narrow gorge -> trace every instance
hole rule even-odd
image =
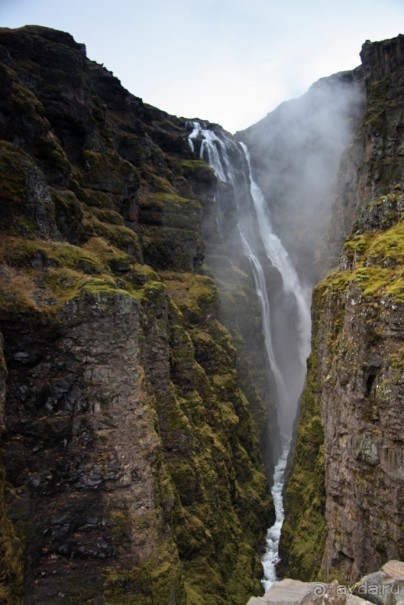
[[[359,68],[319,80],[303,97],[284,103],[260,122],[234,135],[203,119],[174,117],[132,95],[108,69],[87,58],[85,47],[66,33],[38,26],[0,30],[0,529],[0,603],[4,605],[244,605],[279,577],[352,583],[393,559],[403,559],[403,361],[404,37],[363,45]]]

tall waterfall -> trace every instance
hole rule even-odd
[[[287,456],[299,399],[305,379],[306,359],[310,351],[310,288],[304,288],[287,252],[278,236],[273,231],[270,211],[262,193],[252,175],[249,153],[245,145],[237,143],[222,131],[219,136],[212,130],[202,128],[200,122],[192,122],[193,129],[189,136],[189,146],[196,152],[196,142],[199,146],[199,154],[214,170],[219,181],[232,185],[237,207],[237,228],[243,252],[250,264],[261,311],[262,327],[267,357],[275,382],[278,402],[278,421],[281,434],[282,453],[275,467],[272,490],[277,522],[267,532],[267,548],[263,558],[264,575],[263,584],[266,589],[276,580],[275,566],[278,560],[278,547],[283,518],[283,506],[282,493]],[[275,296],[268,279],[266,268],[269,265],[278,271],[282,286]]]
[[[311,292],[309,288],[303,289],[295,269],[287,252],[278,236],[273,232],[269,208],[259,187],[252,177],[250,157],[246,144],[240,143],[248,162],[250,183],[250,190],[254,205],[260,237],[265,249],[266,257],[279,272],[282,278],[284,294],[294,299],[297,317],[296,345],[300,363],[295,370],[299,373],[294,375],[293,380],[289,379],[281,373],[282,383],[282,389],[278,391],[280,403],[278,414],[281,431],[287,438],[291,436],[298,401],[304,382],[306,370],[306,360],[310,352],[311,329],[310,298]],[[263,322],[265,330],[265,320],[263,316]],[[271,333],[266,338],[271,339]]]

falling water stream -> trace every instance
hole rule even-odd
[[[192,122],[193,129],[189,136],[189,146],[195,151],[195,141],[200,143],[199,155],[213,168],[219,181],[232,184],[237,206],[238,217],[237,226],[243,251],[250,263],[262,317],[262,327],[267,358],[274,378],[279,405],[278,414],[282,451],[274,470],[273,483],[271,491],[274,503],[276,518],[274,525],[268,529],[266,540],[266,549],[262,561],[264,572],[262,583],[266,590],[277,580],[276,571],[276,564],[279,560],[278,548],[282,524],[284,519],[282,494],[284,482],[284,476],[298,401],[305,380],[306,359],[310,351],[310,289],[303,287],[289,256],[280,239],[273,231],[270,211],[262,193],[252,176],[250,159],[247,147],[243,143],[239,144],[222,132],[220,137],[212,130],[202,128],[200,122]],[[296,328],[293,333],[294,343],[286,343],[290,350],[295,352],[295,362],[293,366],[293,376],[278,345],[273,340],[277,327],[274,323],[265,267],[268,263],[278,271],[282,280],[282,296],[286,314],[292,309]]]

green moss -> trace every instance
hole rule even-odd
[[[325,516],[324,470],[324,459],[322,446],[315,449],[311,443],[307,448],[298,435],[290,478],[285,495],[285,521],[282,530],[281,554],[285,557],[288,575],[307,581],[318,579],[327,531]]]
[[[210,277],[187,273],[179,273],[163,272],[162,276],[166,284],[169,294],[190,323],[204,323],[212,319],[217,312],[218,304],[218,297],[214,281]]]
[[[7,264],[0,278],[0,290],[2,294],[0,304],[0,311],[7,315],[41,310],[53,313],[68,300],[86,292],[94,294],[109,292],[128,295],[138,300],[151,298],[158,292],[165,291],[161,281],[152,281],[159,279],[156,273],[149,267],[138,264],[131,265],[132,258],[101,238],[93,238],[82,248],[62,242],[51,242],[8,237],[1,240],[0,253]],[[117,268],[119,275],[121,266],[125,271],[122,278],[115,278],[111,272]]]
[[[12,91],[12,102],[16,110],[23,114],[28,114],[35,122],[39,122],[39,117],[43,112],[43,105],[35,95],[27,88],[21,84],[21,82],[13,78]]]
[[[280,550],[288,575],[308,581],[317,579],[320,568],[327,531],[325,515],[325,492],[324,439],[320,409],[321,386],[318,379],[321,372],[318,347],[318,340],[320,328],[319,322],[314,318],[313,328],[312,351],[308,361],[308,369],[305,388],[302,397],[300,418],[288,476],[284,502],[285,510],[285,520],[282,530]],[[313,308],[320,312],[323,293],[323,289],[320,285],[313,291]]]
[[[404,302],[404,276],[403,272],[404,258],[404,223],[400,222],[387,230],[372,232],[357,236],[347,242],[345,246],[346,250],[356,252],[357,256],[355,264],[352,270],[337,271],[330,275],[324,282],[324,295],[328,296],[329,292],[345,291],[352,285],[357,285],[366,297],[379,297],[387,296],[396,302]]]
[[[195,605],[199,604],[202,597],[204,605],[230,605],[230,603],[223,585],[223,580],[219,572],[212,559],[210,560],[204,557],[199,557],[192,560],[192,564],[184,565],[184,571],[187,595],[191,599],[190,604]],[[242,600],[239,605],[243,605]]]
[[[4,207],[5,202],[14,203],[14,213],[21,206],[26,195],[26,183],[27,173],[34,168],[35,165],[31,158],[15,145],[6,141],[0,141],[0,168],[2,176],[1,186],[2,204]]]
[[[17,535],[16,529],[9,518],[5,495],[5,477],[2,467],[0,467],[0,596],[1,602],[7,605],[22,605],[23,601],[23,573],[24,567],[22,543]]]
[[[105,576],[103,595],[103,604],[108,605],[156,605],[173,602],[179,605],[185,605],[181,568],[175,546],[171,539],[162,539],[156,533],[153,551],[147,556],[142,558],[135,563],[128,561],[125,567],[122,563],[110,566]],[[151,528],[156,526],[155,519],[150,524]],[[114,523],[117,511],[114,515]]]
[[[76,271],[63,268],[58,269],[49,269],[43,277],[43,283],[46,285],[49,295],[53,297],[58,306],[77,296],[88,281],[91,281],[91,277],[82,275],[83,274]],[[36,295],[34,291],[33,296]]]
[[[36,302],[33,296],[34,284],[30,275],[20,275],[11,269],[5,269],[0,276],[0,315],[3,317],[11,316],[18,317],[21,313],[30,312],[38,310]]]
[[[202,160],[196,160],[184,159],[186,160],[181,160],[181,164],[182,168],[186,171],[192,171],[192,172],[200,170],[205,170],[210,167]]]
[[[102,237],[91,237],[82,247],[82,251],[87,251],[100,262],[103,263],[104,268],[115,263],[130,264],[134,263],[132,257],[113,245]]]
[[[164,307],[167,301],[167,292],[164,284],[160,281],[148,280],[140,292],[144,304],[143,308],[148,316],[148,319],[153,321],[155,327],[159,327],[155,321],[156,307],[160,305]]]
[[[362,122],[362,129],[367,130],[372,129],[382,134],[385,134],[388,122],[386,118],[386,104],[389,100],[389,96],[391,88],[391,76],[387,75],[386,77],[378,81],[372,82],[368,97],[367,111]]]
[[[176,191],[172,184],[165,178],[152,172],[146,169],[142,175],[142,183],[144,187],[151,191],[161,192],[171,194],[176,194]]]
[[[108,516],[108,526],[109,532],[111,536],[113,545],[119,548],[122,541],[127,535],[129,528],[129,516],[127,508],[120,508],[118,509],[114,509],[109,511]]]
[[[115,210],[115,197],[113,193],[92,189],[85,187],[81,187],[77,186],[77,191],[76,193],[79,199],[87,205],[91,209],[91,213],[95,209],[106,209]]]
[[[130,229],[122,225],[107,223],[101,221],[94,216],[87,214],[86,215],[83,222],[84,231],[88,238],[95,237],[101,237],[117,248],[126,252],[132,256],[134,260],[138,261],[141,260],[142,255],[140,247],[138,235]]]
[[[369,262],[392,265],[402,265],[404,261],[404,222],[400,222],[388,230],[375,234],[368,249],[364,260]]]
[[[159,192],[146,192],[141,196],[139,196],[140,218],[141,223],[160,225],[195,231],[199,230],[200,224],[202,217],[202,208],[200,202],[195,199],[186,198],[170,192],[161,191]]]
[[[174,442],[187,455],[172,459],[167,464],[181,506],[173,511],[174,534],[184,566],[186,592],[190,603],[217,603],[219,585],[225,603],[242,604],[248,600],[248,596],[260,590],[258,578],[261,572],[260,558],[251,546],[262,536],[263,526],[269,524],[269,498],[264,474],[255,468],[251,456],[251,449],[258,446],[251,437],[252,428],[248,405],[238,388],[236,372],[232,369],[235,362],[235,351],[229,332],[215,319],[217,296],[213,281],[205,276],[164,272],[162,276],[169,292],[175,302],[170,308],[171,377],[175,382],[175,390],[180,410],[167,401],[159,412],[160,430],[164,444],[170,451]],[[189,419],[185,426],[180,421],[182,413]],[[234,547],[236,534],[239,549]],[[206,562],[202,563],[201,555],[206,556]]]
[[[88,274],[99,274],[108,269],[107,266],[99,256],[79,247],[63,242],[51,242],[35,239],[30,240],[12,237],[2,238],[0,245],[0,253],[4,260],[9,266],[20,267],[62,267],[81,271]]]
[[[105,208],[94,208],[92,211],[93,214],[99,221],[116,225],[124,225],[124,221],[122,215],[116,211],[111,209]]]
[[[79,293],[89,293],[94,295],[111,294],[120,294],[126,296],[128,295],[128,291],[118,288],[116,284],[113,280],[107,281],[103,279],[93,279],[84,283]]]
[[[178,510],[174,518],[175,527],[174,532],[175,540],[179,550],[180,557],[185,560],[190,560],[198,556],[205,556],[208,558],[214,556],[214,544],[212,535],[203,522],[198,516],[183,506],[179,506]]]
[[[390,269],[386,269],[378,267],[360,267],[353,271],[337,272],[326,279],[326,286],[325,297],[331,290],[335,292],[346,291],[349,286],[356,285],[362,290],[364,296],[375,297],[380,298],[384,296],[390,297],[396,302],[404,302],[404,281],[403,270]]]
[[[361,255],[365,252],[373,236],[373,233],[366,233],[360,234],[355,236],[351,239],[346,242],[344,246],[344,251]]]
[[[136,187],[138,183],[138,176],[135,168],[112,149],[104,148],[103,153],[93,151],[87,149],[83,151],[83,162],[86,178],[88,185],[96,190],[118,194],[124,193],[128,183],[132,183]]]
[[[55,209],[56,220],[59,230],[63,235],[67,235],[67,239],[70,239],[71,235],[77,240],[81,239],[82,231],[82,227],[81,223],[83,215],[81,205],[74,192],[69,190],[64,190],[49,188],[49,189]]]
[[[43,135],[35,140],[35,153],[41,166],[44,164],[50,168],[53,172],[57,171],[65,178],[71,171],[71,167],[67,157],[56,136],[52,132],[48,131]]]
[[[201,207],[200,203],[195,199],[191,199],[182,197],[177,194],[164,192],[157,192],[149,195],[147,203],[156,204],[156,203],[161,206],[169,206],[185,210],[185,208],[191,206],[195,208],[200,209]]]

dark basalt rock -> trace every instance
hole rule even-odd
[[[259,588],[260,567],[258,545],[271,519],[271,507],[254,424],[245,394],[240,391],[232,338],[218,321],[217,295],[214,281],[201,273],[204,254],[202,223],[211,221],[212,201],[217,183],[212,171],[189,151],[186,122],[147,105],[129,93],[107,69],[87,59],[84,46],[65,33],[29,25],[18,30],[0,29],[0,257],[0,548],[0,601],[5,604],[120,603],[187,605],[201,600],[208,605],[241,604]],[[209,358],[196,352],[202,340],[209,341]]]
[[[358,71],[367,89],[367,102],[364,115],[341,161],[331,228],[332,250],[340,252],[339,265],[314,290],[312,310],[313,324],[312,350],[293,460],[285,496],[286,519],[281,544],[284,572],[308,580],[320,577],[352,582],[391,559],[403,559],[403,538],[400,502],[404,478],[402,472],[403,436],[400,428],[403,424],[402,385],[403,356],[400,343],[403,326],[403,226],[400,211],[404,198],[403,114],[404,54],[404,36],[363,46],[362,56],[363,65]],[[314,422],[321,425],[320,440],[312,442]]]

